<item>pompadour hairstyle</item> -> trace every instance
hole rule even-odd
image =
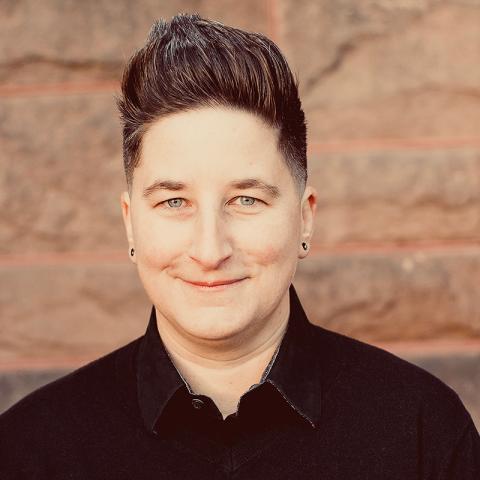
[[[123,156],[125,173],[128,187],[131,192],[134,169],[140,164],[142,137],[150,125],[160,118],[175,113],[208,106],[221,106],[241,109],[257,115],[278,132],[278,147],[292,175],[299,194],[303,194],[307,179],[306,136],[306,122],[298,92],[298,78],[294,77],[285,58],[275,43],[262,34],[248,32],[201,17],[197,14],[179,13],[168,22],[162,19],[153,24],[145,45],[134,54],[125,68],[122,81],[122,94],[117,100],[123,127]]]

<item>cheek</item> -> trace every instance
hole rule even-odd
[[[283,257],[282,253],[284,251],[276,246],[267,246],[261,250],[257,251],[256,259],[258,264],[259,263],[266,266],[277,262]]]
[[[286,258],[292,255],[294,246],[291,234],[286,236],[285,231],[283,235],[276,234],[269,237],[258,237],[256,242],[254,246],[250,248],[251,254],[255,257],[255,261],[260,264],[266,266],[277,263],[285,262]],[[262,240],[259,240],[258,238],[262,238]]]
[[[154,266],[158,269],[168,265],[171,260],[181,252],[182,248],[179,241],[171,234],[165,234],[165,229],[155,228],[154,229],[151,222],[146,222],[136,231],[136,241],[139,261],[146,266]]]

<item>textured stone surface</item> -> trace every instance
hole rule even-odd
[[[465,406],[470,413],[478,429],[480,429],[480,402],[478,394],[480,390],[480,354],[473,354],[469,355],[461,353],[431,356],[413,355],[408,356],[400,355],[405,359],[418,365],[441,379],[458,393]],[[51,369],[42,371],[22,371],[0,372],[0,413],[32,391],[49,382],[68,373],[71,370],[59,369]]]
[[[3,267],[0,271],[0,284],[9,286],[0,290],[0,332],[0,361],[11,362],[35,358],[86,357],[106,352],[144,333],[149,318],[151,305],[145,294],[133,264],[87,264],[82,265]]]
[[[219,2],[200,0],[177,0],[171,1],[145,0],[133,3],[127,0],[84,0],[80,2],[73,0],[44,0],[40,5],[34,0],[5,0],[0,3],[0,15],[2,27],[0,31],[0,84],[23,84],[94,80],[118,80],[124,63],[134,50],[142,45],[153,21],[158,18],[169,19],[178,12],[195,13],[242,28],[267,33],[268,23],[265,2],[247,1],[237,2],[230,0]]]
[[[480,282],[480,248],[456,252],[417,252],[377,253],[359,252],[334,256],[320,255],[308,257],[299,263],[295,282],[311,321],[340,332],[367,341],[394,341],[441,338],[446,339],[457,339],[480,338],[480,304],[478,300],[478,286]]]
[[[0,155],[0,203],[2,210],[0,217],[0,253],[13,252],[43,251],[104,250],[111,248],[127,248],[120,208],[120,192],[125,189],[121,148],[121,130],[113,94],[81,95],[0,99],[0,141],[2,148]]]
[[[480,150],[450,150],[436,150],[327,153],[311,156],[309,160],[309,181],[317,190],[319,197],[313,241],[324,243],[375,241],[416,241],[480,239]]]
[[[321,140],[370,137],[459,136],[477,136],[480,117],[480,20],[480,4],[478,0],[466,1],[459,0],[389,1],[321,0],[317,2],[282,0],[280,4],[281,32],[281,43],[294,69],[299,72],[304,105],[309,119],[311,136]]]

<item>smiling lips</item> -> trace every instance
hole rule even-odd
[[[244,278],[240,278],[242,279],[220,280],[212,282],[205,282],[185,281],[185,282],[197,287],[199,287],[206,290],[211,290],[209,289],[216,290],[225,288],[229,285],[240,282]]]

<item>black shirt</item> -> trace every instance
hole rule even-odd
[[[250,479],[383,479],[480,480],[480,438],[471,418],[455,392],[431,374],[381,349],[309,323],[292,284],[290,290],[290,315],[287,330],[261,381],[242,396],[237,411],[224,420],[214,402],[206,396],[194,394],[172,364],[159,335],[153,306],[146,334],[122,347],[31,393],[0,416],[0,479]]]

